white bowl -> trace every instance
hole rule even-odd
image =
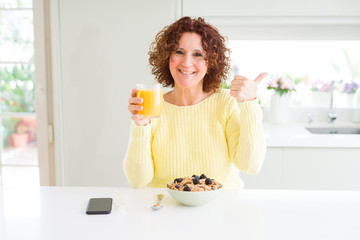
[[[209,203],[218,197],[221,193],[223,188],[222,184],[218,183],[220,187],[221,188],[214,190],[210,191],[196,192],[180,191],[169,189],[167,186],[167,190],[171,197],[172,197],[177,201],[182,204],[188,206],[200,206]],[[173,184],[173,181],[168,184]]]

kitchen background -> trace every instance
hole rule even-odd
[[[241,74],[253,79],[260,72],[267,71],[271,75],[259,86],[259,101],[264,110],[264,126],[268,144],[268,152],[262,172],[256,176],[240,174],[248,188],[360,190],[360,134],[335,135],[313,134],[304,128],[327,124],[330,113],[337,117],[332,126],[348,126],[360,128],[356,116],[356,94],[360,81],[360,3],[355,0],[286,0],[222,0],[196,0],[115,1],[55,0],[2,0],[0,4],[0,69],[2,137],[0,172],[2,185],[28,184],[33,185],[96,186],[129,186],[122,170],[122,161],[127,148],[130,120],[127,105],[131,90],[137,82],[152,82],[147,53],[151,42],[158,31],[182,16],[202,17],[219,28],[220,32],[228,37],[233,65],[239,68]],[[26,135],[26,142],[20,146],[14,145],[14,135]],[[333,94],[335,109],[330,109],[331,92]]]

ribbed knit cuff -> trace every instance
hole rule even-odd
[[[137,163],[143,164],[147,164],[148,163],[143,163],[140,161],[147,159],[149,153],[151,153],[151,124],[150,124],[146,126],[140,126],[136,125],[136,123],[132,121],[131,126],[130,138],[130,142],[128,151],[136,155],[137,155],[137,160],[136,158]]]
[[[141,132],[146,133],[144,132],[150,131],[151,133],[151,128],[152,124],[151,123],[145,126],[141,126],[137,125],[134,121],[131,121],[131,130],[138,131],[136,132]]]
[[[262,110],[258,102],[258,99],[254,99],[256,100],[247,101],[239,103],[238,104],[240,111],[240,121],[241,125],[240,136],[245,137],[249,137],[248,141],[251,142],[255,140],[259,137],[263,136],[262,122],[263,116]]]

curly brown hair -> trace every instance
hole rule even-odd
[[[204,78],[203,87],[204,92],[216,91],[220,88],[221,82],[226,80],[230,67],[230,50],[225,45],[226,39],[219,32],[216,28],[205,22],[203,18],[193,19],[189,17],[183,17],[172,24],[163,28],[156,36],[154,42],[150,45],[149,56],[149,62],[152,68],[152,74],[154,74],[157,81],[166,87],[174,87],[174,80],[170,72],[169,65],[170,58],[172,53],[177,50],[180,39],[183,33],[188,32],[196,33],[200,35],[202,40],[202,46],[205,52],[205,60],[208,66],[208,71]]]

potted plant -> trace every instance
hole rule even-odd
[[[330,101],[330,81],[324,79],[318,78],[317,79],[313,79],[309,85],[310,93],[310,97],[309,97],[311,104],[312,107],[326,107],[329,105]]]
[[[269,90],[273,90],[275,93],[275,95],[277,95],[280,97],[284,95],[284,96],[288,96],[286,95],[289,94],[294,91],[296,91],[294,81],[287,75],[285,76],[275,76],[271,77],[268,83],[267,89]]]
[[[353,104],[354,100],[354,96],[356,92],[359,87],[359,84],[354,80],[350,80],[352,81],[345,82],[341,85],[340,85],[338,89],[341,94],[339,95],[340,99],[339,99],[344,105],[345,106],[354,107]]]
[[[27,122],[21,121],[17,124],[16,128],[16,132],[11,134],[10,137],[13,147],[17,148],[21,148],[26,146],[29,142],[29,128],[26,123]]]
[[[271,118],[273,123],[286,123],[288,120],[288,107],[290,99],[289,100],[290,93],[295,92],[295,83],[291,76],[287,75],[285,76],[273,76],[269,79],[267,89],[274,92],[271,98]]]
[[[332,65],[337,75],[342,76],[342,81],[338,82],[338,86],[337,90],[341,93],[337,96],[339,97],[337,101],[340,106],[342,105],[346,107],[354,107],[353,103],[354,95],[359,87],[360,81],[360,62],[356,62],[350,57],[350,53],[345,49],[343,51],[346,62],[346,67],[341,68],[340,65],[333,63]]]

